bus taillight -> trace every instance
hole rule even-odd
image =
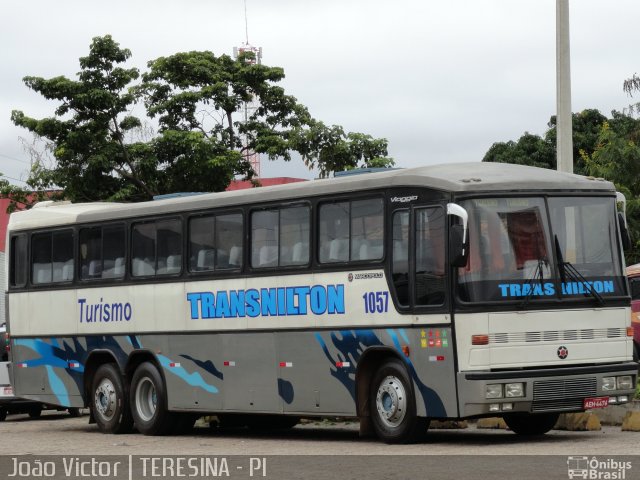
[[[472,345],[488,345],[489,343],[489,336],[487,335],[472,335]]]

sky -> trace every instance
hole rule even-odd
[[[127,65],[144,69],[149,60],[183,51],[204,50],[230,54],[248,38],[251,45],[263,48],[263,64],[282,67],[287,75],[280,85],[326,124],[340,124],[347,130],[389,139],[389,153],[400,167],[467,161],[480,161],[493,142],[516,140],[525,132],[543,135],[556,108],[555,89],[555,0],[246,0],[247,24],[244,0],[57,0],[3,0],[0,4],[0,172],[19,186],[28,174],[30,158],[23,145],[31,142],[31,133],[10,123],[11,110],[18,109],[37,119],[52,115],[55,105],[27,88],[21,80],[26,75],[50,78],[61,74],[73,79],[79,69],[78,58],[87,54],[92,37],[109,34],[133,55]],[[597,107],[605,116],[634,102],[622,90],[623,80],[640,71],[639,40],[640,0],[570,0],[572,111]],[[262,161],[262,176],[314,177],[299,160],[287,163]]]

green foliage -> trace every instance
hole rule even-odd
[[[29,180],[30,184],[44,189],[56,186],[72,201],[114,200],[137,201],[150,199],[153,195],[182,191],[219,191],[225,189],[236,174],[252,178],[253,172],[247,158],[248,152],[255,151],[271,159],[282,158],[290,161],[293,152],[299,153],[307,166],[318,168],[323,176],[333,171],[366,166],[392,166],[394,161],[387,157],[387,141],[359,133],[346,133],[338,126],[328,127],[311,117],[307,109],[275,83],[284,79],[283,69],[256,64],[252,53],[243,53],[236,60],[226,55],[217,57],[211,52],[184,52],[151,61],[139,84],[133,83],[141,77],[138,69],[122,66],[132,55],[108,36],[93,38],[88,56],[80,58],[81,70],[76,79],[24,77],[27,87],[58,104],[52,117],[40,119],[32,118],[17,110],[12,112],[13,123],[52,143],[56,164],[48,169],[37,162]],[[156,120],[158,128],[149,138],[141,138],[145,120],[130,114],[138,103],[144,104],[148,117]],[[245,102],[253,101],[257,108],[245,110]]]
[[[549,129],[545,133],[544,138],[527,132],[516,142],[512,141],[494,143],[485,155],[482,161],[487,161],[503,163],[512,163],[552,169],[556,169],[556,143],[557,139],[556,124],[556,117],[552,116],[548,124]],[[596,109],[587,109],[581,112],[572,114],[573,133],[572,137],[573,141],[574,173],[586,174],[585,166],[582,159],[581,152],[591,153],[595,150],[601,126],[608,119]]]
[[[574,173],[601,177],[613,182],[618,190],[624,194],[627,200],[627,220],[633,244],[632,250],[625,252],[627,264],[640,263],[640,120],[614,110],[610,119],[594,109],[588,109],[573,115]],[[556,120],[554,115],[549,122],[549,128],[543,137],[526,133],[516,142],[512,141],[494,143],[485,155],[483,161],[521,164],[556,169]]]
[[[639,263],[640,259],[640,120],[614,111],[611,120],[604,123],[599,134],[597,147],[592,154],[582,153],[582,157],[588,174],[604,178],[613,182],[618,190],[624,194],[627,200],[627,218],[633,245],[630,251],[626,252],[627,264]]]

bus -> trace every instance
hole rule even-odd
[[[634,394],[638,365],[632,362],[629,294],[621,250],[627,228],[616,212],[616,188],[607,181],[518,165],[462,162],[230,192],[206,194],[132,204],[104,203],[77,204],[48,202],[11,216],[8,228],[8,316],[14,388],[17,396],[66,407],[90,407],[90,419],[104,433],[138,432],[154,436],[183,431],[202,415],[216,416],[220,424],[259,428],[289,428],[305,417],[341,416],[359,419],[361,435],[376,435],[386,443],[413,442],[426,434],[430,420],[501,416],[516,435],[539,435],[551,430],[560,414],[628,402]]]

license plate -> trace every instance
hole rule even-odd
[[[583,407],[586,409],[604,408],[604,407],[608,406],[609,401],[609,397],[601,397],[597,398],[588,398],[584,399]]]
[[[5,386],[4,388],[3,386],[3,391],[4,395],[13,395],[13,391],[12,386]]]

